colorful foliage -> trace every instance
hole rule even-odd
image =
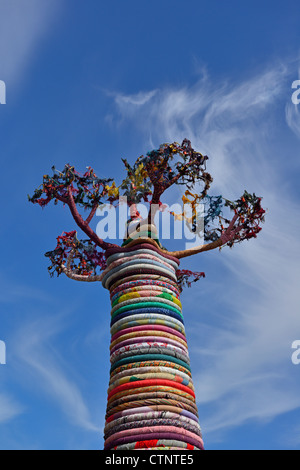
[[[116,245],[101,240],[90,227],[90,223],[100,205],[108,202],[118,206],[120,197],[126,197],[128,205],[131,209],[130,221],[140,217],[135,204],[142,202],[149,203],[149,214],[153,205],[164,211],[167,207],[161,200],[163,193],[173,185],[183,185],[186,189],[182,199],[183,204],[189,204],[193,214],[187,217],[184,212],[177,214],[172,213],[176,219],[184,220],[191,231],[198,234],[203,230],[203,239],[214,247],[214,242],[220,240],[219,247],[226,244],[231,247],[236,243],[256,237],[261,229],[261,224],[264,220],[265,211],[261,206],[261,198],[246,191],[238,200],[230,201],[220,196],[212,196],[208,194],[213,179],[206,169],[207,157],[193,149],[189,140],[184,139],[180,146],[177,142],[162,144],[159,148],[139,157],[131,167],[126,158],[122,160],[128,173],[119,186],[110,178],[100,179],[90,166],[82,176],[68,163],[61,172],[52,167],[53,176],[44,175],[42,185],[34,191],[33,196],[27,196],[30,202],[45,207],[53,200],[56,205],[59,201],[68,206],[75,221],[88,238],[83,240],[78,240],[75,232],[66,233],[57,238],[57,247],[45,255],[51,259],[50,275],[62,273],[62,267],[72,251],[70,268],[79,274],[90,276],[96,273],[97,268],[105,268],[104,254],[100,249],[105,250]],[[188,271],[179,272],[181,285],[190,285],[201,277],[203,273],[192,273]],[[201,224],[203,215],[198,213],[199,203],[204,207],[204,225]],[[89,214],[85,220],[77,208],[88,210]],[[188,280],[193,275],[195,280]],[[200,186],[200,190],[194,191]]]

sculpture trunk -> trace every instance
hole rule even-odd
[[[111,334],[110,357],[111,365],[105,428],[104,433],[104,450],[162,449],[199,450],[203,448],[189,358],[176,274],[179,263],[177,259],[162,253],[160,249],[152,244],[140,242],[134,246],[106,251],[108,269],[103,279],[103,284],[110,292],[112,306],[111,315]]]

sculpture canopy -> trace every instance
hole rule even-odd
[[[197,204],[202,203],[205,209],[203,238],[206,243],[195,248],[170,252],[166,248],[162,248],[163,252],[179,259],[226,245],[231,247],[236,243],[256,237],[261,228],[265,212],[261,205],[261,198],[245,191],[243,195],[235,201],[231,201],[219,195],[215,196],[208,194],[214,178],[206,170],[208,157],[193,149],[189,140],[184,139],[182,143],[164,143],[159,148],[139,157],[132,166],[123,158],[126,174],[124,180],[119,184],[111,178],[99,178],[90,166],[82,176],[71,164],[66,164],[62,172],[52,167],[53,175],[44,175],[42,185],[35,190],[33,195],[28,197],[30,202],[45,207],[52,201],[56,204],[61,203],[68,206],[76,224],[86,237],[82,239],[78,237],[77,230],[66,232],[57,237],[57,243],[55,249],[46,253],[51,263],[48,269],[51,275],[64,273],[76,280],[89,281],[99,280],[100,272],[106,268],[105,251],[118,245],[99,238],[90,225],[98,207],[103,204],[109,203],[117,207],[121,197],[126,198],[130,211],[130,222],[140,219],[136,204],[143,202],[149,206],[148,224],[152,227],[157,210],[166,210],[163,199],[164,193],[172,186],[179,185],[184,187],[183,204],[189,203],[192,208],[192,216],[186,217],[184,213],[172,215],[176,218],[184,218],[187,225],[192,232],[197,233],[201,230],[198,223]],[[182,284],[190,285],[188,277],[193,275],[189,270],[178,274]],[[194,281],[198,280],[204,273],[194,273]]]

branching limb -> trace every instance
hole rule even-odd
[[[72,215],[76,223],[86,235],[100,247],[105,250],[109,248],[117,246],[117,245],[106,242],[98,237],[96,233],[92,230],[87,221],[85,221],[79,213],[76,206],[72,192],[71,185],[68,188],[68,201],[67,203],[70,209]],[[93,207],[92,211],[95,209]]]
[[[106,262],[104,252],[99,250],[97,245],[90,240],[78,240],[76,231],[67,233],[65,231],[61,236],[57,237],[57,245],[55,249],[46,253],[45,256],[49,259],[51,263],[48,269],[51,276],[55,274],[59,275],[63,272],[75,278],[73,274],[79,275],[84,277],[84,279],[80,277],[79,280],[84,280],[88,277],[96,276],[98,274],[96,269],[104,270],[106,267]],[[95,280],[99,280],[97,276]]]
[[[99,207],[99,204],[97,200],[94,204],[92,209],[89,215],[85,221],[86,224],[90,224],[90,223],[94,216],[96,212],[98,207]]]
[[[167,250],[161,250],[164,252],[169,255],[173,256],[179,259],[186,257],[193,256],[191,255],[197,254],[204,251],[208,251],[222,246],[222,242],[220,237],[219,239],[213,242],[188,249],[184,250],[176,251],[171,252]]]
[[[74,273],[70,270],[69,270],[63,265],[60,267],[62,268],[62,272],[69,278],[73,280],[84,282],[93,282],[100,281],[102,280],[101,275],[91,276],[87,276],[81,275]]]

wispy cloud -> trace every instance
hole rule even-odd
[[[247,133],[249,123],[274,103],[281,93],[288,71],[284,65],[277,64],[273,69],[268,69],[259,75],[237,84],[232,84],[225,81],[216,83],[208,77],[206,72],[199,81],[192,86],[155,89],[150,91],[140,91],[132,95],[126,95],[122,93],[114,93],[114,99],[119,117],[125,122],[127,118],[146,134],[153,136],[156,145],[160,143],[161,138],[170,141],[175,138],[180,139],[186,137],[192,138],[194,144],[201,143],[201,148],[211,145],[215,138],[216,133],[222,137],[222,143],[226,143],[243,137],[241,124],[247,122],[243,129]],[[145,97],[138,101],[137,97]]]
[[[0,393],[0,424],[7,422],[14,418],[22,412],[22,407],[17,403],[16,403],[14,399],[8,395],[4,393]]]
[[[72,423],[86,430],[99,432],[99,428],[93,423],[87,406],[80,390],[78,384],[74,378],[70,377],[71,373],[68,366],[59,353],[56,347],[52,346],[56,336],[62,329],[62,323],[61,318],[57,317],[51,319],[47,318],[40,321],[33,322],[22,328],[16,336],[15,341],[15,349],[18,359],[23,361],[27,369],[27,374],[33,377],[34,388],[41,388],[46,397],[50,398],[68,417]]]
[[[297,105],[290,102],[288,104],[287,102],[285,113],[286,111],[286,121],[288,125],[290,128],[299,139],[300,137],[300,112],[299,107],[300,109],[300,104]]]
[[[53,297],[48,293],[25,282],[19,281],[19,283],[17,279],[11,280],[6,276],[0,272],[0,280],[1,286],[0,299],[0,303],[14,303],[21,302],[27,299],[29,300],[53,302]]]
[[[292,449],[296,449],[296,450],[300,448],[300,425],[295,425],[297,426],[289,426],[288,429],[285,429],[281,439],[281,444],[282,442],[286,449],[287,448]]]
[[[18,0],[2,1],[0,3],[0,50],[1,72],[1,78],[7,82],[9,94],[9,87],[13,84],[22,80],[26,71],[40,44],[40,42],[45,33],[49,31],[60,7],[60,2],[56,0],[27,0],[24,2]]]
[[[294,86],[291,90],[291,99],[286,105],[285,113],[287,123],[290,128],[295,134],[300,139],[300,113],[299,109],[300,107],[300,103],[298,103],[300,94],[298,82],[300,78],[300,68],[298,71],[298,81],[294,80],[292,84]],[[294,83],[298,86],[295,90]],[[296,102],[293,102],[295,98]]]
[[[294,337],[299,336],[300,326],[298,303],[298,281],[300,277],[300,259],[296,234],[300,228],[300,224],[293,215],[299,212],[300,206],[285,201],[285,205],[277,198],[268,193],[271,188],[265,188],[265,196],[268,201],[269,213],[260,239],[230,253],[223,251],[222,260],[225,264],[228,278],[224,283],[226,294],[221,297],[224,302],[224,312],[230,312],[230,322],[223,318],[224,329],[214,329],[206,346],[210,350],[217,352],[211,370],[205,367],[196,374],[200,403],[216,403],[216,412],[208,418],[206,425],[208,430],[240,424],[250,419],[272,418],[282,413],[300,407],[299,387],[297,371],[291,364],[291,344]],[[231,409],[231,419],[227,414]],[[223,411],[219,412],[221,402]],[[227,416],[224,420],[225,409]]]
[[[129,120],[155,148],[161,142],[179,140],[185,137],[191,139],[193,146],[210,156],[209,169],[214,178],[214,192],[230,198],[238,198],[245,188],[263,196],[263,206],[269,208],[265,225],[257,240],[235,247],[232,251],[225,248],[219,258],[220,268],[223,279],[218,285],[219,300],[215,292],[212,297],[210,312],[214,319],[201,318],[201,307],[197,308],[197,315],[190,316],[196,305],[201,305],[201,293],[195,288],[186,298],[185,309],[193,328],[190,347],[194,360],[194,377],[199,403],[206,409],[204,425],[206,432],[214,431],[238,426],[249,420],[272,419],[280,414],[300,407],[299,382],[290,361],[292,339],[300,332],[297,285],[300,275],[300,256],[297,248],[300,223],[295,214],[299,213],[300,202],[295,199],[287,184],[279,193],[278,188],[282,186],[281,155],[274,154],[278,129],[278,112],[284,118],[286,113],[287,123],[297,133],[299,123],[290,114],[290,105],[285,108],[284,93],[290,80],[288,66],[273,64],[259,74],[239,83],[218,82],[218,87],[205,76],[192,87],[158,89],[149,100],[132,110],[134,106],[129,98],[120,105],[116,98],[115,103],[122,122]],[[199,269],[200,257],[189,259],[190,267]],[[288,149],[291,160],[295,157],[293,149]],[[208,284],[214,282],[208,278],[204,282]]]

